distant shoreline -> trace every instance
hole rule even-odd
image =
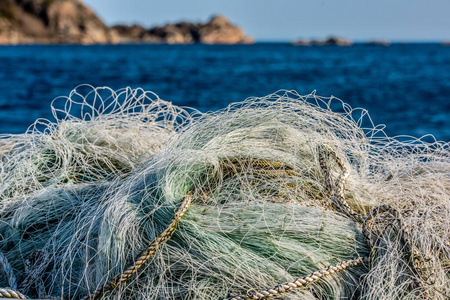
[[[133,43],[158,43],[181,44],[197,43],[214,44],[243,44],[253,43],[253,38],[245,34],[243,29],[233,23],[222,15],[215,15],[205,22],[188,22],[168,23],[164,25],[147,28],[137,24],[121,24],[113,26],[108,26],[99,18],[95,12],[88,7],[80,0],[60,0],[36,1],[2,0],[0,7],[0,45],[41,44],[108,44]]]
[[[318,48],[323,47],[341,47],[334,45],[321,45],[299,46],[293,46],[291,41],[273,41],[271,40],[267,41],[262,40],[247,44],[243,43],[233,44],[218,44],[196,43],[180,43],[176,44],[163,42],[138,42],[116,43],[94,43],[90,44],[76,43],[44,43],[44,42],[12,44],[0,44],[0,47],[32,46],[81,46],[85,47],[96,46],[126,46],[135,45],[176,46],[192,46],[196,45],[215,46],[222,46],[226,47],[231,46],[248,46],[266,44],[277,44],[290,45],[294,47],[314,47]],[[408,45],[435,45],[450,46],[445,44],[445,42],[437,41],[408,41],[406,42],[391,42],[389,46]],[[369,42],[360,41],[356,41],[350,46],[345,47],[364,46],[368,46],[379,47],[378,45],[374,45]]]

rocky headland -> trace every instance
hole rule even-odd
[[[205,23],[197,23],[183,22],[150,28],[145,28],[139,25],[120,25],[109,27],[90,9],[79,0],[0,0],[0,44],[33,44],[38,43],[89,44],[128,43],[195,43],[222,44],[253,43],[252,39],[246,36],[241,28],[232,24],[224,16],[215,16]]]
[[[84,5],[81,1],[75,0],[0,0],[0,44],[7,44],[51,43],[77,43],[81,44],[104,43],[109,43],[114,41],[110,30],[96,15],[93,11]]]

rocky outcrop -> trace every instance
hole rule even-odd
[[[385,47],[390,46],[391,42],[388,40],[370,40],[370,41],[366,43],[367,45],[372,46],[383,46]]]
[[[223,16],[215,16],[206,23],[198,23],[182,22],[147,29],[139,25],[120,25],[109,28],[100,20],[92,10],[87,7],[79,0],[0,0],[0,44],[49,43],[71,43],[82,44],[115,43],[165,43],[176,44],[195,43],[222,44],[253,43],[252,39],[245,36],[242,29],[233,25]]]
[[[331,36],[331,37],[321,40],[310,40],[304,39],[293,42],[292,44],[296,46],[326,46],[330,45],[339,46],[349,46],[353,45],[353,41],[343,38]]]
[[[113,36],[117,38],[115,39],[123,43],[127,43],[137,41],[142,39],[144,35],[147,30],[143,27],[139,25],[130,25],[132,26],[124,25],[117,25],[111,28]]]
[[[5,44],[9,44],[24,43],[33,41],[33,38],[40,40],[44,38],[46,34],[45,26],[44,25],[39,18],[24,10],[19,4],[19,3],[13,0],[2,0],[0,3],[0,43]]]
[[[237,26],[233,26],[225,17],[221,16],[214,16],[207,24],[201,25],[198,31],[198,41],[202,43],[213,44],[218,44],[216,43],[225,44],[250,43],[254,41],[250,38],[245,36],[243,30]]]
[[[134,42],[159,43],[181,44],[192,43],[221,44],[253,43],[253,39],[244,35],[243,30],[237,26],[233,25],[223,16],[218,15],[213,17],[206,23],[198,23],[182,22],[174,24],[169,24],[146,29],[138,25],[120,25],[112,27],[113,33],[121,43]]]
[[[0,11],[0,43],[5,44],[36,43],[77,43],[81,44],[102,43],[110,43],[115,41],[109,29],[95,14],[92,10],[87,7],[79,0],[1,0]]]
[[[62,1],[56,1],[48,7],[47,12],[48,23],[47,25],[51,33],[56,36],[58,40],[62,42],[87,44],[94,43],[108,43],[113,41],[109,32],[109,28],[98,18],[92,10],[83,5],[80,1],[74,0],[64,0]]]

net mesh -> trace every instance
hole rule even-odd
[[[174,230],[152,255],[123,282],[111,285],[96,297],[108,299],[225,299],[236,295],[245,298],[347,260],[368,256],[369,262],[323,277],[305,286],[274,295],[280,299],[414,299],[418,298],[447,299],[450,295],[450,152],[448,143],[438,142],[429,143],[412,137],[392,138],[384,134],[382,126],[374,126],[366,110],[352,108],[337,98],[319,97],[313,93],[303,97],[294,91],[282,91],[260,98],[251,98],[216,112],[203,113],[171,104],[144,90],[128,88],[116,91],[103,87],[79,86],[67,97],[56,98],[51,107],[56,121],[38,120],[24,134],[0,136],[0,234],[2,241],[0,248],[16,273],[19,290],[29,296],[81,299],[102,288],[136,262],[136,258],[169,227],[187,194],[192,194],[192,201],[174,226]],[[399,214],[374,213],[369,225],[354,219],[349,212],[366,220],[373,210],[383,204]],[[7,278],[0,277],[0,286],[8,286]]]

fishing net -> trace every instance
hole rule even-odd
[[[0,295],[37,298],[76,299],[369,299],[448,299],[450,295],[450,151],[448,143],[424,141],[412,138],[389,138],[380,127],[374,125],[364,109],[353,109],[339,99],[320,97],[313,94],[302,96],[294,91],[280,91],[262,98],[251,98],[216,112],[203,113],[171,104],[142,89],[111,90],[81,85],[67,97],[57,98],[52,105],[55,121],[37,120],[24,135],[2,135],[0,142],[0,254]]]

